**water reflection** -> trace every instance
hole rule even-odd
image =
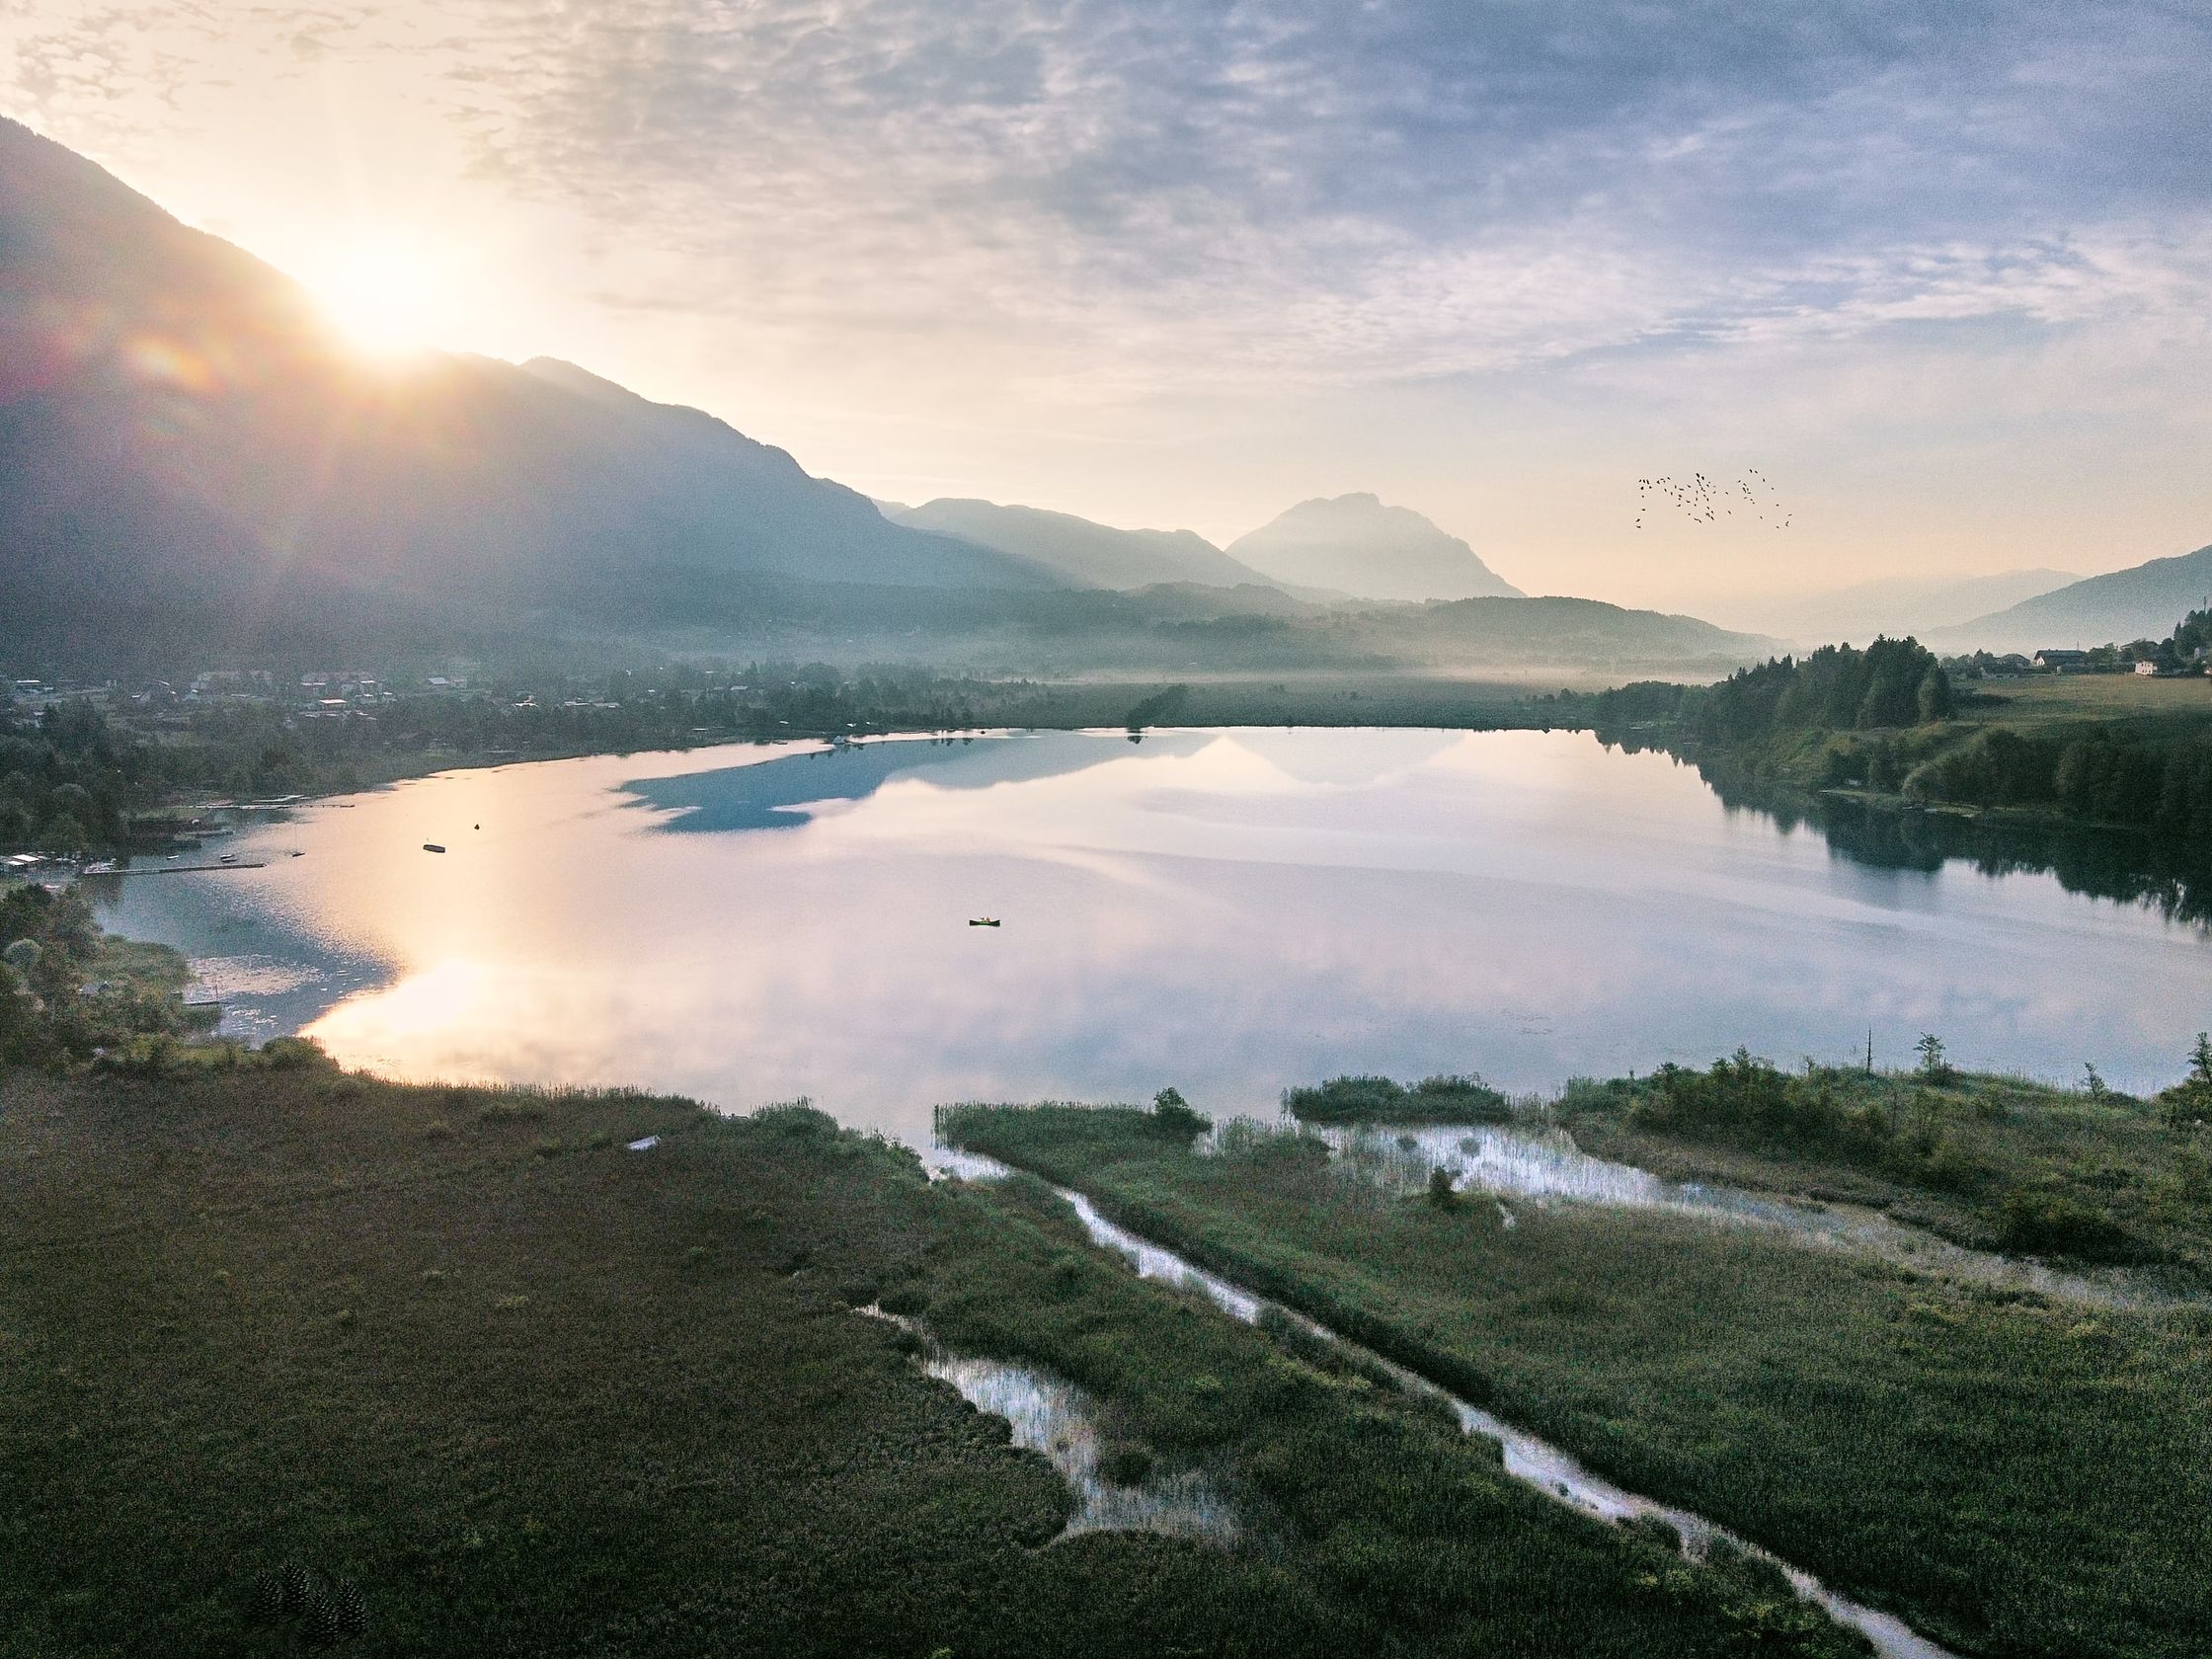
[[[1344,1173],[1401,1195],[1420,1191],[1437,1168],[1447,1171],[1458,1188],[1546,1202],[1554,1200],[1665,1211],[1705,1221],[1773,1229],[1801,1244],[1870,1254],[1917,1271],[2101,1306],[2133,1306],[2172,1302],[2175,1296],[2143,1275],[2123,1268],[2063,1272],[2026,1259],[1964,1247],[1861,1206],[1837,1203],[1805,1203],[1707,1183],[1671,1181],[1636,1167],[1589,1155],[1557,1127],[1411,1125],[1377,1129],[1360,1126],[1309,1126],[1301,1132],[1330,1145]],[[1269,1132],[1254,1125],[1241,1132],[1246,1143]],[[1507,1226],[1516,1220],[1501,1204]]]
[[[219,973],[237,1030],[310,1030],[346,1061],[412,1077],[641,1083],[739,1107],[806,1094],[844,1121],[925,1141],[930,1107],[953,1099],[1142,1098],[1171,1082],[1215,1114],[1270,1111],[1283,1084],[1360,1069],[1402,1075],[1476,1069],[1513,1091],[1733,1051],[1844,1059],[1876,1027],[1877,1056],[1903,1060],[1921,1030],[1940,1032],[1959,1062],[2068,1077],[2089,1058],[2119,1087],[2169,1081],[2212,992],[2212,949],[2148,908],[2070,896],[2052,876],[1945,868],[1905,877],[1836,857],[1821,834],[1726,805],[1666,755],[1610,752],[1582,734],[1334,731],[1158,733],[1134,748],[1119,734],[1012,734],[950,747],[921,741],[720,750],[524,765],[419,780],[242,830],[236,849],[266,868],[110,880],[100,898],[109,926],[176,943]]]
[[[2066,892],[2146,907],[2170,920],[2212,926],[2212,845],[2138,830],[2010,821],[1961,811],[1899,808],[1846,795],[1811,794],[1745,777],[1722,762],[1688,761],[1727,808],[1770,818],[1785,830],[1806,827],[1825,836],[1834,854],[1873,869],[1929,875],[1959,864],[1985,876],[2052,873]],[[1616,740],[1630,754],[1643,751],[1633,740]]]
[[[1067,1188],[1054,1190],[1071,1206],[1092,1243],[1122,1255],[1139,1275],[1202,1295],[1230,1316],[1250,1325],[1278,1317],[1362,1359],[1408,1390],[1438,1398],[1450,1407],[1462,1432],[1497,1442],[1504,1471],[1560,1503],[1606,1523],[1659,1520],[1674,1533],[1687,1556],[1701,1558],[1721,1540],[1779,1568],[1796,1594],[1819,1605],[1835,1620],[1861,1633],[1879,1659],[1955,1659],[1946,1649],[1917,1633],[1897,1618],[1846,1599],[1809,1574],[1693,1512],[1666,1505],[1618,1485],[1587,1468],[1574,1457],[1310,1317],[1255,1294],[1106,1219],[1085,1196]],[[931,1156],[959,1158],[961,1179],[1001,1179],[1013,1172],[1007,1165],[986,1156],[938,1146]]]
[[[1014,744],[1003,738],[967,737],[895,739],[808,750],[776,765],[742,766],[633,781],[623,788],[632,801],[660,815],[654,828],[666,831],[695,833],[801,829],[830,802],[848,802],[871,796],[898,779],[911,778],[937,789],[978,789],[1053,776],[1084,761],[1094,745],[1072,750],[1055,736]],[[1154,735],[1154,752],[1190,752],[1202,740],[1192,734]]]

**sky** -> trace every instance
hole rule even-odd
[[[0,109],[102,163],[178,214],[303,278],[363,329],[513,358],[561,356],[661,399],[694,404],[879,498],[977,496],[1229,539],[1302,499],[1363,489],[1429,514],[1524,590],[1748,615],[1761,595],[2039,566],[2094,573],[2212,543],[2212,9],[2195,0],[1843,0],[1823,5],[1578,0],[1170,3],[1164,0],[456,0],[298,5],[270,0],[0,0]],[[1758,468],[1790,524],[1637,513],[1639,479],[1701,473],[1725,487]]]

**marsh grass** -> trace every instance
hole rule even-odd
[[[800,1104],[732,1120],[648,1094],[399,1086],[310,1064],[67,1077],[18,1070],[0,1080],[0,1654],[275,1654],[324,1639],[372,1653],[1112,1655],[1481,1652],[1593,1656],[1846,1655],[1857,1645],[1747,1571],[1684,1568],[1661,1543],[1568,1516],[1503,1477],[1483,1447],[1373,1376],[1145,1282],[1088,1245],[1065,1206],[1037,1182],[930,1185],[911,1152],[850,1134]],[[1050,1466],[914,1366],[897,1331],[849,1315],[874,1301],[916,1311],[960,1350],[1048,1368],[1097,1400],[1123,1472],[1208,1470],[1260,1530],[1249,1547],[1104,1531],[1057,1542],[1070,1497]],[[1184,1142],[1137,1130],[1179,1157]]]
[[[1510,1230],[1489,1205],[1444,1211],[1408,1194],[1383,1207],[1348,1207],[1330,1169],[1253,1142],[1206,1158],[1163,1147],[1105,1116],[1003,1110],[967,1112],[943,1126],[959,1144],[1081,1189],[1124,1224],[1314,1316],[1560,1446],[1625,1486],[1710,1518],[1963,1651],[2056,1659],[2202,1659],[2212,1594],[2201,1564],[2212,1557],[2212,1308],[2085,1314],[2030,1295],[1950,1284],[1876,1260],[1799,1249],[1756,1231],[1594,1205],[1524,1206]]]
[[[1681,1073],[1702,1080],[1696,1109],[1682,1110],[1684,1091],[1665,1076],[1569,1083],[1555,1114],[1586,1150],[1666,1176],[1873,1206],[1969,1247],[2032,1254],[2053,1260],[2147,1266],[2201,1287],[2212,1284],[2212,1132],[2169,1124],[2155,1106],[2109,1089],[2098,1095],[2011,1075],[1957,1072],[1938,1084],[1915,1073],[1816,1066],[1803,1075],[1770,1072],[1752,1088],[1711,1090],[1709,1073]],[[1767,1101],[1782,1092],[1802,1107]]]

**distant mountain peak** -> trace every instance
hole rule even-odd
[[[2212,593],[2212,544],[2197,549],[2076,582],[1933,635],[1947,649],[1982,647],[1999,650],[2029,650],[2128,642],[2138,638],[2165,639],[2191,609],[2202,607]]]
[[[861,497],[698,410],[653,402],[570,362],[542,356],[521,367],[490,357],[432,352],[406,376],[371,375],[338,343],[299,284],[227,242],[190,229],[93,164],[8,120],[0,123],[0,375],[9,438],[0,448],[0,537],[8,584],[0,626],[38,615],[54,638],[92,638],[91,616],[119,614],[119,603],[192,608],[198,649],[210,657],[313,626],[372,637],[392,619],[432,613],[459,628],[628,631],[694,625],[716,606],[741,606],[748,589],[798,584],[888,590],[1045,592],[1067,584],[1028,560],[888,523]],[[186,342],[193,374],[150,373],[130,345],[139,337]],[[97,326],[57,329],[41,320],[81,315]]]
[[[1526,595],[1494,574],[1465,541],[1451,535],[1415,510],[1386,504],[1370,491],[1304,500],[1224,549],[1228,555],[1280,581],[1308,588],[1337,590],[1367,598],[1410,601]]]
[[[1187,582],[1213,588],[1233,588],[1244,585],[1280,586],[1189,530],[1122,529],[1052,510],[999,504],[973,498],[939,498],[915,507],[882,506],[887,518],[908,527],[953,536],[1038,563],[1064,577],[1090,586],[1128,591]]]

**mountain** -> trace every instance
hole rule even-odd
[[[1694,617],[1627,608],[1601,601],[1573,597],[1482,596],[1337,619],[1338,629],[1364,627],[1402,660],[1441,666],[1472,660],[1488,663],[1562,664],[1632,669],[1671,666],[1735,667],[1774,654],[1780,641],[1723,629]]]
[[[2192,552],[2083,580],[1954,627],[1935,630],[1923,639],[1950,650],[1982,649],[2030,652],[2045,647],[2069,648],[2166,638],[2190,610],[2205,607],[2212,596],[2212,544]]]
[[[572,365],[543,359],[522,366],[452,353],[371,363],[337,339],[301,286],[233,246],[187,227],[90,162],[11,121],[0,120],[0,545],[8,549],[2,626],[65,642],[104,632],[122,639],[148,617],[209,650],[306,628],[342,635],[415,628],[425,615],[496,628],[602,629],[698,620],[751,582],[1035,591],[1066,585],[1035,562],[886,521],[869,501],[700,411],[656,404]]]
[[[958,537],[1032,561],[1080,586],[1127,590],[1168,583],[1189,583],[1227,588],[1248,585],[1276,586],[1271,579],[1232,558],[1190,530],[1119,529],[1066,514],[978,500],[943,498],[910,509],[882,504],[887,517],[906,526]]]
[[[579,661],[587,651],[679,650],[1000,672],[1222,672],[1563,665],[1732,666],[1765,644],[1693,621],[1578,601],[1492,597],[1450,603],[1309,604],[1292,582],[1403,596],[1507,592],[1462,543],[1370,496],[1307,504],[1244,540],[1271,554],[1247,563],[1189,534],[1124,531],[987,504],[931,504],[960,536],[888,519],[875,504],[700,411],[656,403],[573,364],[544,357],[520,365],[450,352],[372,361],[346,347],[299,285],[231,244],[188,228],[83,157],[0,119],[0,657],[30,669],[117,674],[244,665],[363,666],[445,652]]]
[[[1373,494],[1359,493],[1302,503],[1228,545],[1224,553],[1280,582],[1314,589],[1336,590],[1370,599],[1420,600],[1524,595],[1493,574],[1465,543],[1409,509],[1385,506]]]
[[[2080,580],[2075,574],[2034,568],[1964,579],[1890,579],[1865,582],[1815,593],[1773,596],[1738,601],[1728,609],[1732,619],[1748,627],[1812,645],[1849,641],[1861,643],[1879,635],[1894,637],[1925,634],[2053,591]]]

